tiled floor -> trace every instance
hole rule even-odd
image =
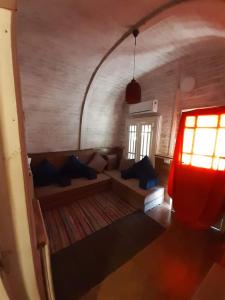
[[[198,231],[187,229],[178,224],[174,220],[170,226],[172,214],[163,206],[156,208],[148,213],[152,218],[157,219],[163,225],[169,228],[160,237],[140,252],[132,259],[106,278],[102,283],[98,285],[81,298],[83,300],[122,300],[126,299],[139,300],[183,300],[190,299],[200,283],[206,275],[214,262],[218,260],[221,254],[221,235],[217,232],[212,230],[204,231]]]

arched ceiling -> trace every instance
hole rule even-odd
[[[57,0],[51,1],[51,5],[46,5],[46,0],[35,1],[21,0],[19,4],[18,19],[18,49],[21,74],[23,103],[25,112],[27,144],[29,152],[38,152],[64,150],[77,148],[79,143],[79,126],[81,109],[86,89],[94,70],[104,55],[127,30],[146,15],[167,1],[152,1],[142,0],[138,1],[70,0],[63,1]],[[224,1],[189,1],[167,10],[143,25],[140,29],[141,33],[138,37],[136,78],[143,79],[144,75],[162,66],[194,54],[200,47],[204,52],[207,41],[207,49],[213,48],[215,38],[221,41],[225,36]],[[132,72],[132,58],[133,38],[129,35],[104,62],[94,78],[86,97],[82,126],[82,135],[81,144],[83,148],[115,145],[121,142],[119,131],[123,120],[124,96],[125,85],[130,81]],[[224,47],[222,41],[219,47]]]

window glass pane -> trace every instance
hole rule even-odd
[[[186,117],[185,124],[183,145],[182,154],[182,164],[193,165],[193,166],[225,171],[225,114],[220,115],[208,115],[192,116]]]
[[[212,164],[212,157],[204,156],[197,155],[193,155],[192,158],[192,163],[191,161],[192,166],[194,166],[206,168],[211,168]]]
[[[130,153],[128,153],[128,159],[134,159],[135,158],[134,154]]]
[[[219,129],[218,132],[216,147],[215,155],[218,156],[220,156],[225,157],[225,129]]]
[[[141,128],[141,142],[140,155],[140,159],[142,159],[145,155],[149,156],[150,147],[151,133],[151,125],[142,125]]]
[[[192,152],[192,148],[194,133],[194,129],[185,129],[184,132],[183,150],[183,152],[190,153]]]
[[[197,127],[217,127],[218,121],[218,115],[207,115],[205,116],[198,116],[197,121]]]
[[[221,160],[217,157],[216,156],[213,160],[213,164],[212,168],[215,170],[217,170],[219,165],[219,160]]]
[[[182,163],[184,164],[188,164],[186,165],[190,164],[191,160],[191,155],[187,154],[182,154]]]
[[[222,114],[220,120],[220,125],[221,127],[225,127],[225,114]]]
[[[213,159],[213,169],[216,170],[223,170],[221,171],[225,170],[225,159],[222,159],[217,157]]]
[[[219,164],[218,170],[223,170],[221,171],[225,170],[225,159],[220,159]]]
[[[215,129],[208,129],[205,128],[201,129],[196,129],[195,133],[194,144],[193,152],[194,154],[207,155],[213,155],[215,144],[216,138],[216,134],[217,130]]]
[[[196,117],[192,116],[188,116],[190,117],[186,117],[185,126],[186,127],[195,127],[195,123]]]
[[[128,157],[129,159],[133,159],[135,158],[136,148],[136,137],[137,125],[129,125],[128,132]]]

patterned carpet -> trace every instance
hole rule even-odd
[[[44,218],[50,242],[50,247],[52,254],[82,239],[117,220],[134,212],[136,209],[111,192],[105,192],[103,193],[97,194],[87,198],[76,201],[68,205],[59,207],[55,209],[43,212]]]

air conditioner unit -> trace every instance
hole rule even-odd
[[[134,104],[130,104],[129,107],[129,114],[132,115],[138,114],[151,113],[156,113],[158,110],[158,100],[148,100],[150,101],[145,101]]]

